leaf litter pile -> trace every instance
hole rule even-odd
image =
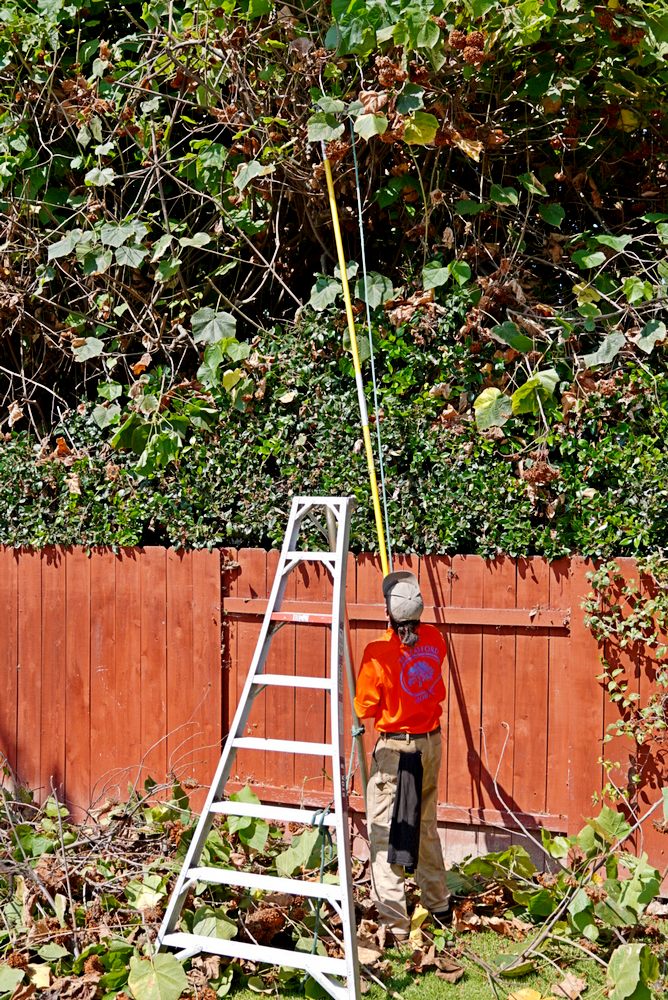
[[[324,996],[319,986],[299,970],[261,966],[202,954],[182,963],[172,953],[153,954],[153,943],[196,822],[184,787],[177,783],[168,789],[149,780],[142,797],[134,793],[126,804],[108,804],[79,826],[71,823],[67,809],[52,796],[40,807],[28,792],[0,790],[0,1000],[23,1000],[31,996],[48,1000],[177,1000],[182,996],[214,1000],[240,987],[260,993],[303,993],[311,999]],[[549,968],[559,973],[549,996],[577,1000],[587,989],[587,981],[569,970],[578,959],[603,967],[611,1000],[647,1000],[654,989],[663,996],[668,966],[668,950],[660,921],[646,910],[659,891],[660,876],[643,855],[637,856],[621,848],[632,829],[620,813],[606,807],[576,837],[542,836],[548,871],[537,870],[525,848],[517,846],[463,862],[447,872],[453,897],[452,920],[445,926],[435,926],[409,882],[412,922],[410,941],[397,952],[375,919],[366,866],[353,862],[359,955],[365,992],[372,983],[397,996],[390,983],[402,973],[412,978],[428,972],[447,983],[458,983],[475,967],[487,977],[491,995],[518,1000],[542,1000],[540,991],[516,984],[520,977]],[[305,898],[221,886],[197,885],[184,905],[180,928],[189,933],[340,957],[340,919],[327,906]],[[336,881],[336,851],[316,827],[297,833],[246,816],[217,820],[207,840],[201,862],[288,877]],[[477,931],[492,931],[502,939],[494,957],[485,959],[471,946]],[[234,797],[257,802],[255,794],[247,787]]]

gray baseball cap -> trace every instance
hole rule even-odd
[[[397,623],[419,620],[424,609],[424,605],[420,590],[418,581],[414,574],[408,571],[399,571],[388,574],[384,579],[382,586],[388,612]]]

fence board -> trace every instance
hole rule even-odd
[[[192,596],[192,560],[189,553],[170,549],[167,553],[167,749],[169,771],[181,779],[192,776],[194,732],[193,645]]]
[[[329,669],[329,645],[330,629],[319,626],[295,625],[295,674],[300,675],[325,676]],[[325,705],[328,695],[323,691],[299,689],[295,693],[295,724],[299,732],[315,742],[329,742],[330,737]],[[297,601],[301,599],[323,601],[331,605],[332,588],[329,574],[323,565],[303,564],[295,570],[295,597]],[[330,763],[321,756],[302,755],[299,760],[299,777],[296,783],[301,785],[305,793],[332,788]]]
[[[115,672],[116,664],[115,653],[116,631],[115,611],[116,605],[115,572],[115,556],[111,551],[98,549],[92,552],[90,570],[91,654],[90,699],[91,703],[90,726],[92,783],[91,794],[94,805],[108,796],[121,796],[118,768],[118,748],[116,742],[116,718],[117,714]]]
[[[267,554],[263,550],[247,549],[240,549],[238,555],[243,570],[231,585],[234,596],[250,599],[256,597],[267,598]],[[262,621],[252,622],[243,621],[236,625],[236,659],[233,667],[234,685],[236,692],[234,696],[234,708],[236,709],[254,653]],[[260,751],[240,751],[236,757],[236,775],[243,784],[252,781],[254,775],[264,775],[266,762],[264,753]],[[243,736],[262,735],[258,725],[263,726],[265,718],[263,701],[257,699],[249,717],[247,726]]]
[[[142,783],[149,777],[160,784],[167,773],[167,616],[166,549],[151,546],[143,549],[140,562],[141,570],[141,638],[139,668],[139,693],[141,708]]]
[[[547,765],[545,779],[546,808],[548,812],[567,816],[569,808],[569,757],[568,753],[569,721],[573,711],[572,694],[570,688],[570,636],[566,630],[554,630],[549,633],[548,727]],[[570,600],[570,560],[562,559],[549,564],[549,589],[551,606],[565,607]]]
[[[582,827],[582,818],[592,815],[592,792],[600,788],[601,768],[595,763],[600,755],[600,741],[603,729],[603,694],[596,680],[598,656],[597,643],[584,622],[584,612],[581,607],[582,596],[590,590],[585,574],[593,567],[588,561],[575,557],[571,564],[571,635],[569,668],[570,680],[570,705],[568,737],[569,757],[569,799],[568,818],[569,832],[576,832]]]
[[[363,553],[356,559],[356,591],[357,601],[361,603],[380,606],[384,610],[382,591],[382,571],[379,557]],[[381,636],[386,619],[381,624],[365,621],[351,622],[351,639],[355,672],[357,677],[366,645]],[[370,756],[375,743],[375,733],[372,719],[365,722],[365,732],[363,740],[369,771],[371,767]]]
[[[91,615],[91,585],[90,570],[91,562],[86,552],[79,548],[67,550],[65,555],[67,600],[66,645],[67,652],[65,677],[66,697],[65,772],[67,795],[75,819],[80,819],[85,813],[91,800]]]
[[[42,652],[42,633],[41,629],[42,603],[41,557],[39,551],[21,550],[18,567],[18,660],[19,666],[17,712],[17,771],[20,779],[41,796],[48,791],[41,786],[40,773],[41,740]]]
[[[419,578],[421,591],[426,609],[433,607],[437,616],[441,608],[451,604],[452,576],[452,563],[450,557],[425,556],[421,558]],[[449,654],[442,667],[446,691],[446,696],[441,724],[442,732],[441,744],[442,748],[442,759],[439,780],[439,802],[448,802],[447,792],[449,761],[449,745],[450,709],[453,696],[451,685],[451,671],[449,665]],[[451,641],[451,631],[441,624],[440,629],[449,648]]]
[[[296,723],[296,711],[294,691],[287,688],[276,687],[268,689],[260,697],[266,735],[281,739],[291,740],[300,738],[303,731]],[[296,629],[292,623],[284,623],[272,639],[267,667],[268,672],[296,674]],[[278,789],[300,784],[295,771],[295,759],[290,755],[269,752],[265,756],[265,779],[268,786]],[[276,549],[267,553],[266,570],[266,592],[271,591],[278,565],[279,553]],[[293,572],[288,578],[284,598],[295,599],[297,579]],[[257,755],[249,757],[251,764],[258,759]]]
[[[17,762],[17,722],[19,673],[18,672],[18,554],[16,550],[0,546],[0,613],[4,628],[0,640],[0,689],[3,693],[0,699],[0,751],[6,755],[10,767],[15,770]]]
[[[129,781],[134,787],[142,787],[141,696],[141,589],[140,554],[136,550],[122,549],[115,559],[116,613],[115,670],[116,713],[115,717],[116,739],[118,750],[117,764],[122,770],[118,777],[123,792]]]
[[[487,626],[482,629],[482,732],[481,801],[483,806],[498,809],[510,808],[517,812],[517,805],[513,798],[514,759],[516,736],[515,730],[516,662],[516,630],[499,626],[493,627]],[[499,557],[485,567],[483,579],[483,601],[485,607],[514,608],[516,604],[516,562],[506,557]],[[501,801],[493,787],[496,779]]]
[[[515,802],[527,813],[541,813],[545,811],[545,779],[547,755],[548,697],[548,634],[529,635],[519,630],[516,640],[515,749],[513,794]],[[517,584],[517,602],[519,606],[536,607],[549,604],[549,581],[548,564],[543,558],[518,559]]]
[[[192,580],[193,590],[192,601],[193,623],[193,678],[196,730],[194,749],[193,772],[196,777],[208,786],[214,773],[222,749],[221,740],[222,727],[220,629],[221,612],[220,599],[220,554],[214,551],[200,550],[191,553],[193,568]],[[190,797],[194,809],[202,808],[207,788],[201,788]]]
[[[448,802],[481,808],[480,781],[481,768],[480,749],[482,657],[482,636],[477,626],[463,626],[459,631],[451,633],[450,654],[451,690],[449,719],[448,772]],[[454,606],[480,606],[482,602],[484,563],[479,556],[455,556],[452,561],[453,578],[451,599]]]
[[[66,672],[66,576],[64,555],[58,550],[51,547],[42,550],[42,641],[43,645],[42,664],[41,733],[40,762],[40,786],[49,795],[52,787],[58,796],[62,794],[65,775],[66,686],[63,682]]]

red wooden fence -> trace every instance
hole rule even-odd
[[[259,549],[183,552],[150,547],[123,551],[66,549],[24,550],[0,549],[0,746],[19,778],[45,796],[53,784],[74,805],[84,808],[109,796],[126,797],[129,786],[141,785],[148,774],[160,781],[170,772],[208,784],[253,652],[278,556]],[[593,812],[592,793],[601,787],[601,740],[614,712],[597,680],[599,651],[585,624],[580,604],[588,588],[583,560],[501,559],[490,562],[472,556],[401,558],[398,563],[418,573],[426,605],[425,619],[441,625],[449,644],[448,692],[439,816],[447,826],[450,855],[505,843],[519,826],[572,832]],[[264,801],[329,802],[330,780],[319,757],[293,760],[251,750],[238,756],[235,780],[253,782]],[[319,692],[274,688],[256,698],[248,732],[283,738],[327,739],[329,730],[324,697]],[[348,606],[354,660],[358,662],[364,645],[385,627],[378,560],[368,556],[349,557]],[[272,642],[271,672],[315,672],[327,669],[327,630],[303,624],[285,624]],[[291,577],[287,597],[296,609],[318,611],[329,597],[329,584],[319,567],[298,568]],[[665,867],[666,837],[652,828],[645,831],[644,845],[657,866]],[[606,747],[606,755],[626,766],[632,748],[618,740]],[[640,791],[642,804],[657,798],[662,775],[655,770],[651,788]],[[635,673],[637,688],[645,698],[649,681],[639,668]]]

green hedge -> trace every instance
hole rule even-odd
[[[455,302],[434,328],[419,323],[380,331],[377,358],[392,537],[396,551],[525,554],[605,556],[646,552],[668,546],[666,436],[668,429],[668,389],[662,374],[664,350],[650,367],[632,362],[587,387],[565,420],[560,417],[540,447],[536,443],[539,428],[524,416],[486,434],[476,430],[469,406],[494,365],[499,346],[489,342],[476,355],[453,329],[457,312]],[[8,435],[0,449],[0,543],[15,545],[265,545],[281,542],[290,495],[355,493],[360,503],[353,524],[353,548],[366,551],[376,545],[351,365],[338,330],[321,319],[265,334],[249,364],[256,393],[246,412],[225,408],[212,431],[197,431],[178,461],[153,478],[141,478],[132,470],[137,457],[112,449],[92,418],[93,402],[83,405],[40,445],[23,433]],[[62,437],[71,453],[57,457],[56,438]]]

